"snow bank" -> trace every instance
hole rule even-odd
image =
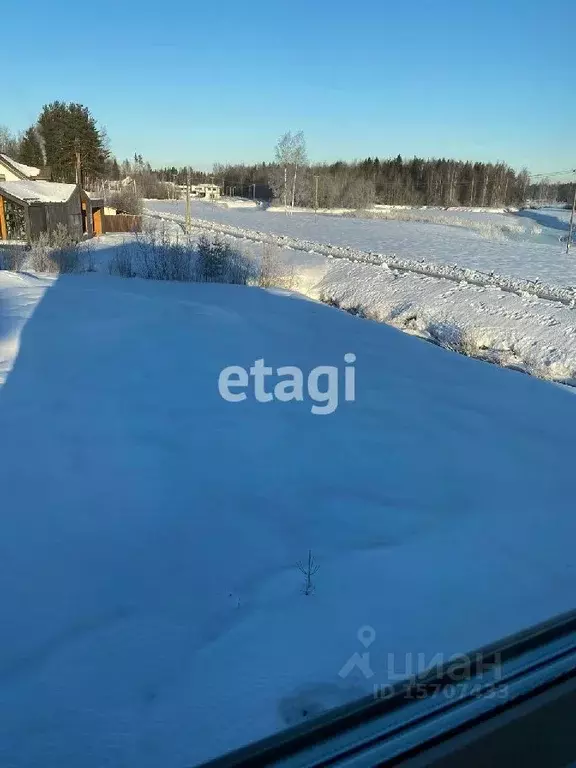
[[[495,287],[473,286],[466,282],[456,284],[440,279],[360,263],[350,264],[340,262],[331,266],[323,277],[312,289],[311,294],[349,311],[388,323],[409,333],[413,333],[460,353],[523,371],[539,377],[576,385],[576,318],[573,310],[556,302],[545,301],[532,297],[512,295]]]
[[[364,211],[360,214],[366,218],[375,218],[396,221],[412,221],[454,227],[459,227],[473,231],[487,239],[506,242],[513,238],[526,239],[536,237],[542,233],[542,227],[526,220],[522,221],[516,220],[511,216],[503,216],[509,212],[503,209],[491,209],[487,210],[477,209],[458,208],[434,209],[424,207],[422,208],[389,208]],[[476,217],[470,214],[481,214]],[[489,214],[499,214],[494,216]]]
[[[231,197],[222,197],[210,202],[228,208],[235,208],[254,209],[260,207],[260,203],[255,200],[247,198]]]
[[[404,670],[406,656],[462,653],[573,607],[576,519],[572,513],[574,396],[543,382],[450,353],[378,323],[370,323],[294,295],[235,286],[160,283],[96,276],[67,276],[51,282],[1,273],[1,328],[19,328],[20,352],[0,395],[0,548],[3,630],[0,636],[0,764],[14,768],[75,767],[177,768],[192,765],[367,692]],[[230,364],[249,366],[261,356],[270,366],[296,364],[306,371],[322,363],[341,367],[348,352],[356,354],[356,402],[342,403],[332,416],[312,416],[309,402],[225,403],[216,390],[219,371]],[[369,651],[373,677],[339,674],[354,652],[365,652],[357,633],[368,624],[376,634]],[[296,564],[311,548],[320,566],[314,596],[304,597]],[[341,261],[339,269],[387,271]]]

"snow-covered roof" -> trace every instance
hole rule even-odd
[[[15,168],[23,174],[29,178],[34,178],[38,176],[41,171],[39,168],[20,163],[14,160],[8,156],[4,154],[0,153],[0,161],[4,161]]]
[[[6,181],[0,182],[0,194],[3,190],[8,194],[24,202],[43,202],[60,203],[68,201],[76,189],[76,185],[72,184],[60,183],[44,181],[24,180]]]
[[[84,193],[89,200],[93,202],[99,202],[103,201],[103,195],[92,191],[83,190]]]

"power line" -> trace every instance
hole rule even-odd
[[[576,173],[576,169],[569,169],[569,170],[535,174],[530,174],[531,178],[553,177],[558,176],[571,174]]]

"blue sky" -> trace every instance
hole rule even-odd
[[[90,14],[78,1],[58,0],[47,14],[44,1],[3,3],[0,24],[15,33],[2,37],[3,89],[0,123],[19,130],[33,123],[43,103],[57,99],[84,103],[108,130],[113,152],[121,159],[138,151],[153,163],[211,168],[213,162],[271,160],[276,139],[288,129],[305,131],[311,160],[324,161],[370,156],[447,156],[480,160],[502,160],[537,173],[576,167],[576,100],[574,96],[576,14],[567,5],[550,14],[542,2],[509,0],[439,0],[432,2],[295,0],[263,3],[252,0],[173,0],[164,3],[129,0],[94,5]]]

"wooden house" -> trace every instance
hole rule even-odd
[[[54,231],[60,225],[64,225],[77,239],[103,233],[103,215],[104,201],[87,193],[77,185],[25,179],[20,180],[0,181],[0,240],[17,240],[30,242],[44,232]]]

